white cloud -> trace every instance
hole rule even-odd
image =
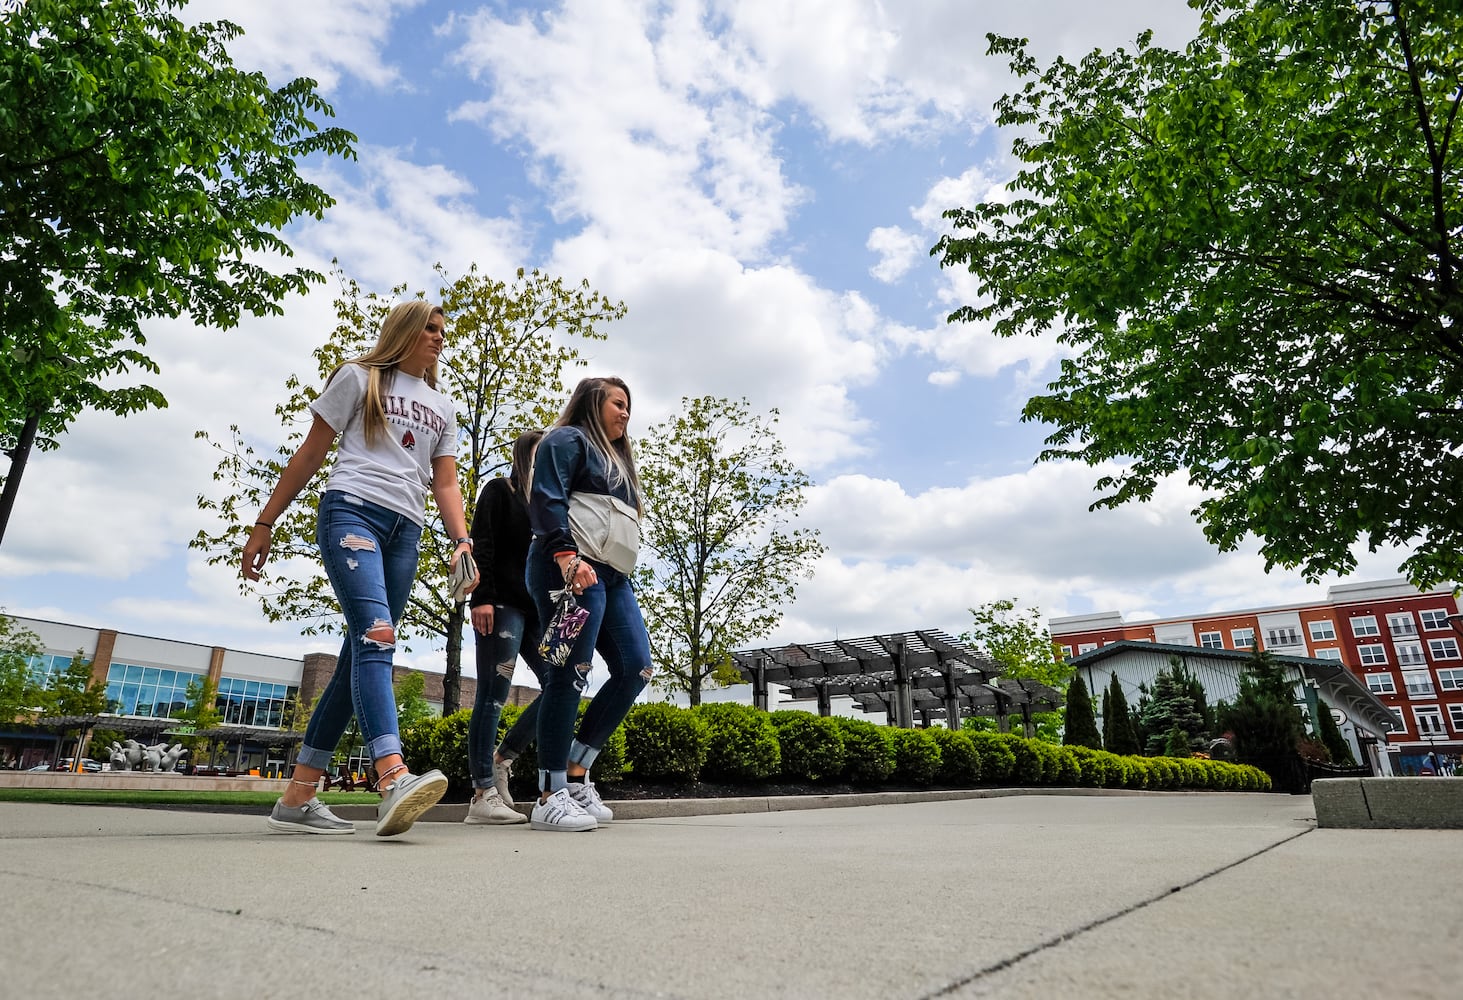
[[[377,88],[406,84],[393,56],[410,68],[414,57],[411,48],[392,44],[392,27],[397,16],[421,4],[422,0],[253,0],[244,5],[234,0],[193,0],[182,13],[188,22],[230,20],[244,29],[244,34],[229,45],[230,54],[239,66],[264,72],[275,87],[299,76],[315,79],[326,93],[336,89],[344,76],[354,76]]]

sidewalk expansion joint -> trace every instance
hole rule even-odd
[[[950,995],[985,978],[1014,966],[1028,959],[1162,900],[1175,893],[1188,889],[1273,850],[1313,831],[1313,827],[1301,831],[1169,889],[1138,901],[1122,909],[1040,942],[1025,950],[994,963],[934,991],[920,996],[917,1000],[933,1000]]]

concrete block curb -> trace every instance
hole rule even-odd
[[[1382,777],[1378,778],[1336,778],[1315,780],[1312,784],[1312,797],[1319,828],[1352,829],[1463,829],[1463,781],[1447,778]]]

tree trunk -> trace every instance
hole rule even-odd
[[[443,699],[442,714],[444,718],[458,711],[461,703],[461,678],[462,630],[465,604],[454,603],[450,612],[447,631],[446,662],[443,683]],[[477,683],[485,683],[487,679],[479,678]]]
[[[0,495],[0,542],[2,542],[8,523],[26,464],[37,433],[40,411],[36,410],[27,417],[16,445],[6,453],[10,460],[3,491]]]

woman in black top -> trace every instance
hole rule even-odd
[[[544,665],[537,649],[542,630],[534,604],[525,585],[525,563],[531,536],[527,507],[528,475],[534,449],[544,432],[531,430],[515,439],[510,476],[491,480],[482,489],[475,510],[471,529],[480,582],[470,595],[471,620],[475,635],[477,687],[468,736],[469,769],[474,792],[465,823],[503,825],[527,822],[527,817],[516,811],[507,783],[511,763],[534,736],[538,712],[537,699],[526,708],[494,753],[502,707],[507,699],[517,658],[521,654],[542,684]]]

